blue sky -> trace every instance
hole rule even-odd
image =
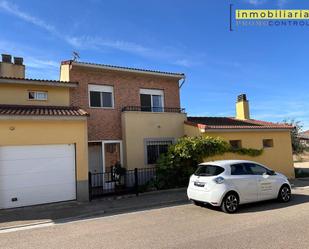
[[[238,94],[246,93],[250,101],[251,117],[275,122],[293,118],[300,121],[309,129],[308,73],[309,27],[248,27],[236,28],[234,32],[229,32],[229,4],[233,3],[235,8],[283,8],[288,9],[309,8],[309,2],[286,0],[252,0],[228,1],[198,0],[194,1],[180,0],[176,2],[172,0],[144,0],[91,0],[85,1],[61,0],[46,1],[38,0],[0,0],[0,24],[1,28],[0,45],[0,53],[9,53],[16,56],[24,56],[27,67],[27,77],[38,78],[59,79],[59,62],[71,58],[72,51],[78,51],[82,61],[84,61],[168,71],[183,72],[188,76],[181,92],[181,103],[190,115],[235,116],[235,101]]]

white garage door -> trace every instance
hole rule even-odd
[[[75,148],[73,144],[67,145],[46,145],[24,146],[0,146],[0,208],[9,208],[46,203],[77,199],[76,198],[75,161]]]

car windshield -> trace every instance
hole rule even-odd
[[[215,176],[221,174],[224,170],[224,168],[214,165],[199,165],[197,169],[194,174],[194,175],[199,176]]]

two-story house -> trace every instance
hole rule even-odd
[[[79,108],[70,106],[70,89],[78,88],[78,82],[66,82],[50,80],[29,79],[25,77],[25,68],[22,58],[14,58],[13,63],[11,55],[3,55],[0,64],[0,208],[10,208],[45,203],[72,200],[88,200],[88,163],[87,112]]]
[[[61,65],[61,73],[60,80],[67,81],[79,82],[79,86],[71,90],[70,104],[74,106],[79,106],[89,113],[88,125],[89,171],[94,172],[109,172],[111,167],[119,162],[128,169],[141,168],[155,164],[160,154],[165,152],[168,146],[178,138],[184,135],[184,123],[186,116],[180,106],[179,87],[180,81],[184,79],[185,75],[181,73],[164,72],[106,65],[69,61],[63,61]]]
[[[127,169],[152,167],[161,154],[167,152],[168,146],[183,136],[210,136],[223,138],[236,148],[248,148],[263,149],[263,154],[255,158],[229,153],[206,160],[223,159],[246,159],[258,161],[292,178],[294,177],[290,131],[294,127],[284,124],[277,124],[251,119],[249,109],[249,103],[245,95],[238,96],[236,107],[236,117],[187,117],[180,105],[180,86],[185,78],[185,74],[71,61],[62,61],[60,68],[60,81],[25,78],[25,69],[22,58],[14,58],[13,63],[10,55],[3,55],[0,64],[0,209],[76,199],[82,201],[89,200],[88,171],[95,173],[110,172],[112,166],[119,163]]]

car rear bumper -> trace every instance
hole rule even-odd
[[[219,186],[218,184],[218,188],[215,189],[210,191],[206,191],[204,188],[199,189],[192,187],[189,186],[187,189],[187,195],[190,200],[198,201],[201,202],[208,203],[214,206],[220,206],[226,190],[223,185]]]

